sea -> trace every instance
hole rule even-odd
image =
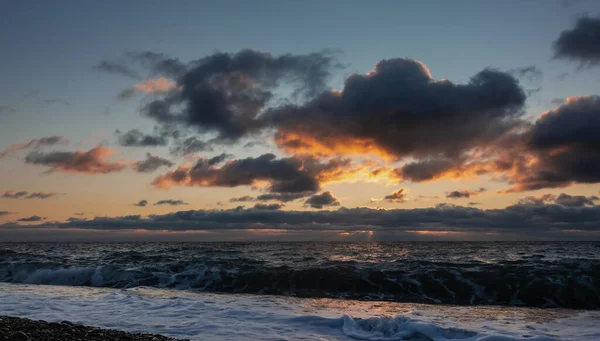
[[[63,321],[135,332],[149,332],[194,340],[407,340],[430,341],[453,340],[479,341],[534,340],[600,340],[600,242],[277,242],[213,243],[0,243],[0,314],[58,322]]]

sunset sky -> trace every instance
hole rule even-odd
[[[600,126],[600,1],[430,1],[67,1],[0,1],[0,240],[227,240],[268,239],[288,240],[543,239],[600,239]]]

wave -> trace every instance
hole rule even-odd
[[[106,263],[100,266],[68,266],[60,262],[25,261],[21,262],[0,262],[0,281],[12,283],[123,288],[143,286],[161,288],[232,293],[243,293],[348,299],[467,305],[498,305],[592,309],[600,309],[600,262],[574,262],[546,264],[546,272],[521,265],[499,264],[474,267],[460,267],[455,264],[440,266],[425,262],[402,267],[397,270],[363,269],[347,264],[322,267],[292,268],[288,266],[266,267],[256,262],[191,263],[187,262],[171,262],[164,263],[148,262],[141,265]],[[130,254],[132,258],[141,259],[144,255]]]

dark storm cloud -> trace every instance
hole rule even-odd
[[[38,222],[43,220],[45,218],[43,218],[39,216],[34,215],[34,216],[18,219],[17,220],[17,221],[22,222]]]
[[[136,172],[145,173],[149,173],[154,171],[162,167],[171,167],[175,165],[174,163],[167,159],[163,158],[147,153],[145,160],[138,161],[134,163],[132,167]]]
[[[408,163],[399,168],[395,169],[393,175],[399,179],[412,181],[413,182],[424,182],[433,180],[441,174],[453,169],[457,168],[461,165],[459,161],[447,158],[434,158],[436,159],[431,159]]]
[[[161,200],[156,202],[154,205],[167,205],[176,206],[183,205],[187,205],[189,204],[181,200],[165,199],[167,200]]]
[[[218,53],[184,64],[176,60],[154,52],[132,53],[128,54],[130,61],[146,69],[152,74],[158,74],[174,79],[177,83],[177,91],[170,92],[146,105],[143,112],[161,124],[176,124],[202,132],[217,134],[215,141],[235,141],[244,136],[260,130],[263,126],[258,117],[270,100],[274,98],[273,90],[282,84],[290,85],[295,95],[313,96],[325,88],[325,83],[333,69],[340,66],[330,53],[326,52],[303,55],[286,54],[277,56],[254,50],[242,50],[236,53]],[[101,62],[104,70],[131,76],[132,69],[116,63]]]
[[[243,159],[230,160],[221,166],[217,166],[217,163],[222,161],[222,156],[199,159],[193,167],[186,167],[182,166],[155,179],[153,183],[158,188],[169,188],[173,186],[200,186],[233,187],[248,185],[253,185],[257,182],[266,182],[268,190],[273,193],[290,193],[315,192],[319,190],[321,182],[338,178],[349,172],[353,171],[350,160],[338,158],[323,162],[311,157],[294,157],[278,159],[274,154],[264,154],[255,158],[250,157]]]
[[[137,229],[183,231],[192,230],[215,230],[276,229],[296,231],[349,231],[372,230],[376,233],[388,231],[420,231],[418,230],[489,232],[501,233],[508,232],[536,233],[543,236],[554,231],[600,231],[600,206],[570,207],[552,204],[533,205],[529,204],[519,204],[500,209],[482,209],[445,204],[430,208],[400,209],[389,210],[364,208],[342,208],[331,211],[292,211],[245,209],[240,208],[225,210],[198,210],[182,211],[160,215],[152,215],[147,218],[136,216],[114,217],[97,217],[91,220],[51,223],[44,223],[36,225],[5,225],[4,229],[37,227],[44,228],[110,230],[124,230]]]
[[[5,192],[2,196],[2,198],[17,199],[23,198],[26,199],[47,199],[58,195],[58,193],[33,192],[31,193],[24,191],[15,192],[11,190]]]
[[[305,205],[308,205],[313,208],[320,209],[326,206],[339,206],[340,202],[333,195],[329,190],[320,194],[316,194],[310,197],[305,201]]]
[[[358,154],[376,152],[397,158],[412,157],[420,160],[442,155],[453,159],[477,146],[489,145],[508,132],[523,125],[521,118],[526,96],[517,79],[508,73],[486,69],[473,76],[467,84],[454,84],[448,80],[434,81],[425,65],[414,59],[397,59],[381,60],[369,74],[354,74],[347,77],[342,92],[329,91],[302,105],[287,105],[271,110],[265,116],[265,120],[278,129],[276,139],[279,146],[287,150],[320,153],[334,153],[341,152]]]
[[[565,187],[575,183],[600,183],[600,117],[600,96],[570,97],[565,103],[557,108],[546,113],[539,118],[530,130],[525,133],[526,141],[526,148],[529,156],[517,172],[510,177],[513,186],[506,191],[511,192],[561,187]]]
[[[406,196],[406,192],[404,188],[398,189],[400,190],[395,191],[391,194],[384,197],[384,200],[391,202],[399,203],[403,203],[407,201]]]
[[[13,144],[4,150],[0,152],[0,159],[12,153],[16,152],[20,150],[31,149],[35,150],[45,146],[50,146],[55,145],[59,143],[63,143],[67,141],[65,137],[61,136],[49,136],[45,137],[42,137],[19,143]]]
[[[104,159],[114,153],[111,149],[102,147],[96,147],[86,152],[82,151],[66,152],[53,152],[45,153],[34,151],[28,154],[25,159],[26,163],[37,165],[41,165],[50,167],[48,172],[84,173],[87,174],[103,174],[121,171],[127,167],[123,162],[111,162]]]
[[[282,203],[274,203],[266,204],[262,203],[258,203],[254,205],[253,208],[259,210],[278,210],[284,207],[285,205]]]
[[[139,79],[141,78],[140,74],[128,66],[122,63],[110,61],[101,61],[96,67],[96,69],[104,72],[111,73],[123,76],[134,79]]]
[[[454,199],[469,198],[472,196],[475,196],[485,191],[485,188],[479,188],[479,189],[475,191],[466,189],[467,190],[457,190],[446,193],[446,198]]]
[[[135,205],[133,206],[143,207],[147,206],[148,202],[147,200],[141,200],[136,203],[132,205]]]
[[[130,147],[145,147],[166,146],[168,141],[166,135],[147,135],[136,129],[133,129],[122,134],[119,130],[115,131],[118,137],[118,141],[121,146]]]
[[[581,66],[588,66],[600,64],[600,17],[586,17],[578,18],[573,29],[563,31],[553,45],[556,58],[566,59],[572,61],[580,63]]]
[[[594,201],[600,200],[597,196],[589,196],[589,197],[578,195],[574,196],[562,193],[556,198],[555,202],[556,204],[569,207],[574,207],[593,206],[595,205]]]

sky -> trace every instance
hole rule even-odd
[[[537,240],[600,240],[600,3],[593,1],[342,1],[65,1],[44,2],[0,0],[0,189],[0,240]]]

